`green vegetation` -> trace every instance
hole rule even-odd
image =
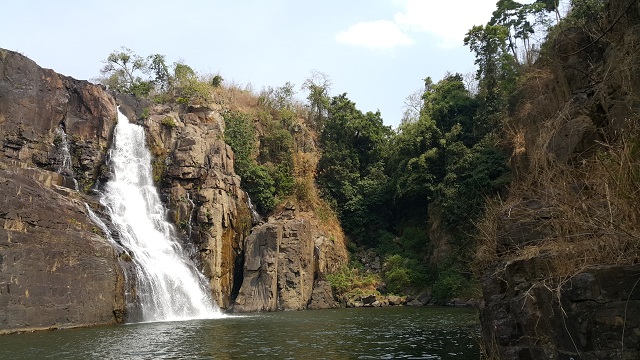
[[[104,61],[104,65],[100,72],[102,76],[97,80],[112,90],[133,95],[140,98],[150,97],[160,103],[174,101],[186,105],[203,103],[210,100],[211,90],[222,83],[222,79],[218,74],[210,80],[199,77],[192,68],[181,62],[174,62],[171,67],[166,64],[165,56],[161,54],[153,54],[144,58],[136,54],[129,48],[121,47],[121,49],[111,52]]]
[[[347,298],[351,298],[360,295],[368,294],[377,292],[376,287],[380,284],[381,280],[377,275],[367,272],[356,266],[346,266],[335,272],[328,275],[327,280],[340,296]]]
[[[384,125],[380,112],[363,112],[344,94],[329,96],[331,83],[326,75],[315,71],[300,87],[306,92],[306,105],[296,100],[295,86],[288,82],[277,88],[268,87],[255,96],[255,103],[226,106],[223,114],[226,128],[224,138],[235,152],[235,171],[242,177],[242,187],[248,192],[261,213],[267,214],[286,201],[296,201],[310,206],[322,221],[335,212],[354,252],[364,249],[374,249],[383,264],[379,275],[354,265],[329,276],[328,280],[339,293],[348,294],[364,288],[377,292],[377,282],[384,281],[388,293],[407,294],[429,289],[438,301],[464,295],[474,283],[470,266],[478,233],[477,225],[484,218],[487,202],[499,198],[513,179],[507,163],[512,151],[505,142],[508,121],[527,70],[546,49],[533,41],[536,35],[548,33],[552,36],[566,23],[586,27],[593,11],[599,11],[603,2],[594,0],[575,1],[566,21],[550,28],[553,16],[559,21],[558,3],[552,0],[523,4],[510,0],[499,0],[488,24],[473,26],[463,40],[474,55],[477,68],[474,81],[460,74],[448,74],[437,83],[427,76],[422,91],[410,95],[403,122],[396,130]],[[155,54],[143,59],[126,48],[109,55],[103,69],[104,83],[111,88],[137,95],[189,105],[211,102],[215,93],[225,87],[221,76],[199,77],[191,67],[180,62],[167,67],[164,56]],[[306,154],[298,135],[303,126],[311,135],[315,159]],[[316,188],[313,179],[328,206],[313,206]],[[170,128],[176,125],[170,117],[163,125]]]

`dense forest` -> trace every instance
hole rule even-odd
[[[421,93],[408,96],[402,123],[395,129],[385,126],[380,112],[361,112],[346,93],[331,95],[331,80],[325,73],[313,72],[299,88],[290,83],[258,91],[226,83],[220,74],[201,75],[184,63],[167,64],[164,55],[154,54],[145,58],[124,47],[108,55],[99,81],[111,89],[162,103],[173,102],[192,107],[214,102],[224,110],[225,140],[234,150],[236,170],[261,215],[265,216],[288,203],[313,212],[329,226],[340,226],[347,237],[352,260],[349,266],[329,278],[336,291],[346,294],[365,288],[392,294],[417,294],[426,290],[439,302],[458,297],[470,299],[479,297],[479,285],[474,273],[481,226],[488,208],[507,193],[517,169],[510,165],[510,159],[517,150],[512,131],[513,114],[537,63],[554,51],[555,38],[571,27],[590,31],[599,24],[605,2],[596,0],[573,0],[564,14],[560,12],[558,0],[548,0],[525,4],[510,0],[499,0],[489,23],[471,28],[463,41],[474,55],[477,72],[472,76],[451,72],[435,83],[427,73]],[[299,100],[298,94],[306,95],[306,100]]]

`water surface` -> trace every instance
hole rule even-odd
[[[480,358],[476,339],[479,329],[476,309],[425,307],[388,307],[267,313],[225,317],[221,319],[147,323],[19,334],[0,336],[0,359],[255,359],[475,359]]]

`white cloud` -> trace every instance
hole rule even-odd
[[[496,0],[406,0],[401,3],[405,10],[394,15],[395,24],[406,31],[430,33],[439,39],[439,46],[449,48],[463,45],[464,36],[472,26],[486,24],[489,20],[495,8]]]
[[[336,39],[340,42],[352,45],[382,49],[389,49],[399,46],[408,46],[416,43],[409,34],[426,33],[430,34],[436,38],[440,47],[447,48],[463,46],[463,40],[465,35],[472,26],[485,24],[489,21],[496,6],[496,0],[390,0],[393,4],[401,8],[401,11],[396,13],[392,20],[381,20],[357,23],[346,30],[337,34]],[[533,0],[526,0],[523,2],[530,2]]]
[[[352,45],[376,49],[390,49],[399,46],[408,46],[413,44],[414,42],[411,38],[400,30],[396,23],[386,20],[377,20],[379,21],[361,22],[350,27],[345,31],[336,34],[336,39],[340,42]]]

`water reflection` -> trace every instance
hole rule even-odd
[[[471,309],[433,308],[390,308],[375,309],[348,309],[268,313],[245,316],[233,316],[221,319],[150,323],[14,335],[0,337],[0,359],[234,359],[243,358],[288,359],[479,359],[479,354],[474,338],[478,331],[477,313]]]

